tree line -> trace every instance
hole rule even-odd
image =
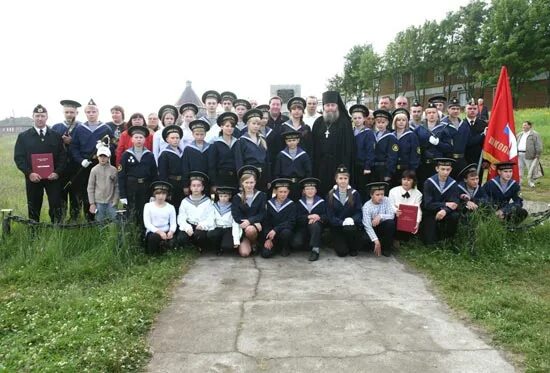
[[[340,91],[346,102],[353,100],[360,101],[364,94],[378,101],[382,79],[390,78],[394,83],[393,95],[404,94],[402,80],[405,76],[416,97],[424,96],[425,89],[434,84],[429,81],[428,73],[432,71],[438,75],[445,95],[449,95],[452,86],[460,82],[469,97],[480,96],[486,87],[496,84],[501,66],[507,65],[515,106],[521,97],[520,85],[540,74],[550,75],[550,0],[493,0],[489,3],[481,0],[474,0],[454,12],[449,12],[441,22],[427,21],[419,26],[412,26],[398,33],[381,54],[377,53],[371,44],[356,45],[346,54],[343,72],[328,79],[327,88]],[[545,88],[550,98],[550,83],[546,83]]]

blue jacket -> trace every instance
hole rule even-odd
[[[416,128],[415,133],[417,134],[421,151],[422,160],[437,158],[442,157],[446,154],[450,153],[452,149],[451,139],[448,132],[445,128],[447,124],[439,123],[430,131],[426,125],[423,125]],[[429,137],[433,136],[440,139],[438,145],[432,145],[429,141]]]
[[[113,133],[109,126],[101,122],[93,132],[88,126],[86,121],[74,129],[70,146],[70,151],[73,159],[79,164],[86,159],[91,159],[96,154],[97,148],[96,150],[97,141],[101,140],[106,134],[111,138],[113,137]]]
[[[266,211],[266,194],[260,191],[256,191],[250,206],[242,201],[242,195],[240,192],[233,197],[231,209],[233,218],[236,223],[240,224],[243,220],[248,219],[251,224],[259,223],[263,223],[265,217]]]
[[[266,236],[269,232],[269,231],[273,230],[277,233],[279,233],[284,229],[288,229],[293,230],[295,225],[296,213],[296,208],[295,204],[292,200],[288,199],[284,202],[280,209],[277,211],[275,203],[276,198],[273,198],[267,202],[266,215],[264,221],[264,227],[263,231]]]
[[[440,188],[438,175],[436,174],[426,180],[424,184],[423,197],[423,209],[427,212],[434,215],[442,209],[446,210],[447,214],[457,210],[452,210],[444,205],[448,202],[454,202],[458,204],[460,203],[458,185],[455,180],[450,177],[448,177],[443,188]]]
[[[360,166],[364,170],[371,170],[374,166],[375,152],[376,142],[375,135],[373,131],[367,128],[366,128],[355,135],[356,147],[357,147],[356,158],[356,165]]]
[[[504,213],[508,213],[514,207],[523,207],[523,199],[519,196],[520,186],[515,180],[510,180],[504,189],[500,183],[500,176],[497,176],[484,184],[483,188],[487,195],[490,204],[497,210],[501,209]]]
[[[420,148],[418,138],[415,132],[411,130],[406,130],[402,135],[397,141],[399,148],[398,154],[397,165],[399,165],[399,171],[406,170],[415,170],[418,168],[420,161]]]
[[[360,195],[355,189],[351,188],[348,189],[348,197],[346,197],[344,201],[340,201],[338,195],[338,188],[329,191],[327,198],[327,218],[330,226],[337,227],[341,227],[343,222],[346,218],[351,217],[357,227],[361,226],[362,220],[362,204]],[[350,203],[350,199],[349,195],[353,197],[353,203]]]
[[[302,197],[296,204],[296,225],[302,227],[306,227],[308,224],[308,216],[312,214],[316,214],[320,216],[321,220],[319,221],[324,225],[327,221],[327,208],[325,200],[315,195],[313,204],[311,210],[309,210],[306,201],[306,197]]]

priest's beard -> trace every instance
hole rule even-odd
[[[324,121],[329,124],[335,123],[339,118],[339,111],[334,111],[336,112],[324,112],[323,115]]]

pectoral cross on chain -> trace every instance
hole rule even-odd
[[[330,133],[328,129],[325,131],[325,136],[327,139]]]

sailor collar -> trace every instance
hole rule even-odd
[[[453,186],[456,182],[455,180],[450,177],[448,177],[446,181],[443,189],[440,188],[438,174],[434,175],[428,179],[436,188],[440,193],[441,194],[443,194]]]

